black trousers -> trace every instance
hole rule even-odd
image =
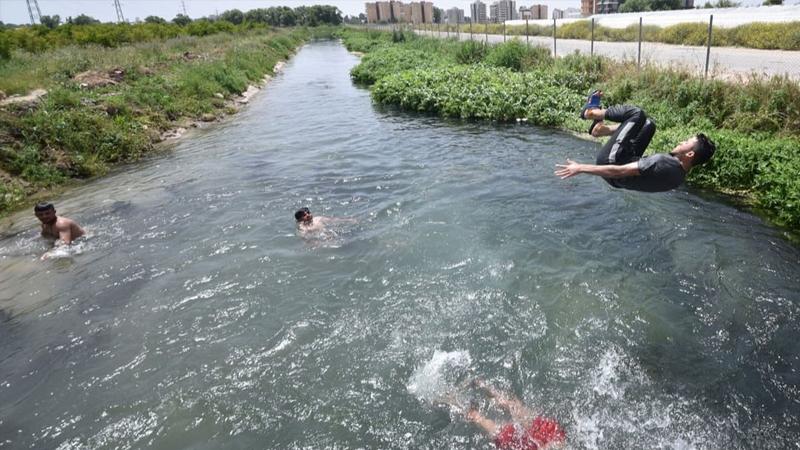
[[[626,105],[613,105],[606,110],[605,119],[621,123],[608,141],[596,155],[596,165],[623,165],[640,159],[649,144],[656,130],[655,123],[649,119],[644,111],[636,106]]]

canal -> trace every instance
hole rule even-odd
[[[656,195],[613,190],[597,177],[579,177],[563,181],[553,175],[554,165],[566,157],[591,162],[597,145],[560,132],[526,125],[447,121],[375,107],[367,90],[352,85],[348,72],[359,60],[334,41],[307,44],[242,112],[222,123],[190,133],[169,151],[73,190],[54,201],[59,213],[78,220],[91,236],[64,257],[39,262],[44,249],[31,211],[12,216],[0,244],[0,448],[111,449],[494,448],[457,408],[443,407],[443,398],[475,405],[492,417],[504,418],[495,404],[467,384],[474,377],[518,396],[538,414],[556,418],[567,432],[567,448],[787,448],[800,441],[800,346],[800,250],[759,218],[688,187]],[[349,219],[316,233],[298,233],[292,214],[305,205],[316,215]]]

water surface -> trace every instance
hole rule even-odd
[[[800,440],[798,377],[800,251],[758,218],[687,189],[657,195],[613,190],[596,177],[559,181],[552,173],[554,164],[569,157],[591,162],[596,145],[550,130],[528,126],[450,122],[373,107],[367,91],[351,85],[347,72],[358,60],[336,42],[308,44],[248,107],[231,119],[180,140],[174,150],[88,184],[55,201],[58,211],[79,221],[92,235],[71,257],[41,262],[35,219],[28,212],[17,215],[0,244],[0,448],[196,448],[492,448],[491,443],[457,413],[435,404],[450,391],[466,402],[477,393],[453,387],[477,375],[517,395],[538,412],[557,418],[568,432],[567,448],[786,448]],[[319,235],[300,236],[294,228],[293,212],[303,205],[320,215],[356,218],[356,224],[340,224]]]

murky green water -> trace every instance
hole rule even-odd
[[[557,418],[568,432],[567,448],[787,448],[800,439],[797,342],[800,338],[800,252],[760,219],[688,190],[656,195],[611,190],[602,180],[586,177],[561,181],[552,175],[553,165],[568,156],[591,161],[596,146],[560,133],[527,126],[454,123],[374,108],[366,91],[352,86],[347,70],[358,61],[336,43],[316,43],[303,48],[280,75],[235,118],[186,138],[171,152],[85,186],[55,201],[59,212],[79,220],[92,235],[72,257],[42,262],[32,213],[17,215],[0,248],[0,448],[194,448],[491,448],[493,444],[457,414],[432,404],[456,384],[477,375],[517,394],[538,411]],[[356,224],[340,224],[319,235],[299,236],[294,227],[293,210],[306,205],[320,215],[357,218]]]

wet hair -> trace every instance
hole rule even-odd
[[[42,212],[47,211],[52,209],[54,210],[55,209],[53,204],[49,202],[38,202],[34,207],[34,212]]]
[[[715,153],[716,147],[715,143],[708,138],[705,134],[701,133],[696,135],[697,141],[694,150],[695,154],[692,162],[692,166],[697,166],[706,163],[713,155]]]
[[[299,210],[295,212],[294,216],[296,220],[297,221],[301,221],[303,217],[304,217],[306,213],[310,214],[310,211],[308,207],[304,207]]]

